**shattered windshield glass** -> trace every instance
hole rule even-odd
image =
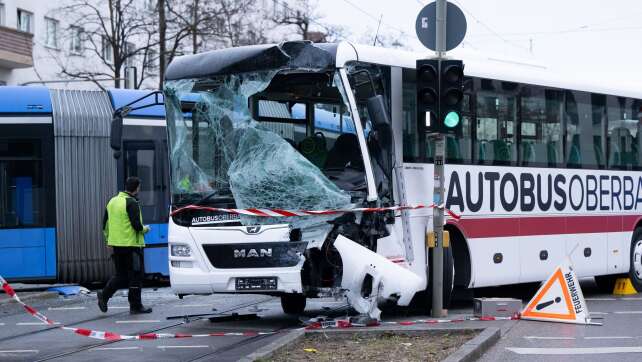
[[[196,204],[220,207],[283,209],[288,210],[322,210],[344,208],[360,203],[365,199],[366,185],[363,161],[356,134],[355,126],[340,91],[341,87],[338,75],[333,71],[262,71],[165,82],[165,89],[170,148],[172,202],[177,206]],[[324,222],[329,218],[311,217],[279,219],[246,217],[240,220],[245,224],[289,222],[295,227],[305,227]]]

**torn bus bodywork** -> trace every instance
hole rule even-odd
[[[285,311],[297,312],[305,304],[302,298],[344,294],[357,310],[378,317],[377,303],[381,300],[392,300],[406,306],[417,291],[426,287],[424,278],[376,253],[382,240],[390,244],[384,247],[404,256],[404,244],[391,227],[395,217],[393,213],[346,213],[339,215],[291,216],[287,217],[249,216],[213,211],[206,208],[302,210],[330,210],[393,205],[393,138],[385,99],[386,85],[383,75],[385,71],[373,65],[354,62],[337,68],[337,45],[288,42],[280,45],[264,45],[227,49],[179,58],[168,67],[164,89],[168,123],[173,211],[189,205],[204,206],[199,209],[184,209],[170,219],[170,275],[173,289],[179,294],[223,292],[251,292],[281,295]]]

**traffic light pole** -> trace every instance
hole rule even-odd
[[[443,256],[444,252],[443,247],[444,208],[440,206],[445,204],[444,193],[445,136],[444,134],[437,133],[434,138],[434,175],[433,200],[437,207],[433,208],[433,231],[435,234],[435,244],[432,255],[432,313],[432,317],[438,318],[447,316],[447,311],[443,309]],[[446,39],[447,0],[436,0],[436,56],[441,59],[445,55]],[[444,117],[441,114],[436,117]],[[437,74],[441,74],[440,70]]]

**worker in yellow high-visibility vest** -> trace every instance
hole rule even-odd
[[[136,177],[128,177],[125,183],[125,191],[117,194],[107,204],[103,220],[103,231],[108,245],[113,251],[112,258],[115,265],[116,273],[108,282],[102,291],[98,291],[98,306],[102,312],[108,312],[107,302],[119,288],[129,287],[128,297],[131,314],[151,313],[153,309],[144,307],[141,300],[141,291],[144,274],[144,268],[143,249],[145,245],[144,234],[150,231],[150,227],[143,224],[141,210],[136,196],[140,190],[141,180]]]

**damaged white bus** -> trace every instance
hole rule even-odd
[[[378,317],[377,302],[387,301],[407,306],[417,293],[427,290],[430,270],[425,233],[432,228],[432,209],[324,214],[318,211],[404,205],[432,204],[433,183],[430,140],[416,120],[415,60],[422,55],[347,43],[327,44],[288,42],[277,45],[259,45],[218,50],[176,58],[167,69],[164,92],[169,136],[172,215],[169,220],[170,280],[176,294],[251,293],[279,295],[285,313],[302,313],[308,298],[345,295],[357,311]],[[448,219],[446,227],[451,236],[451,245],[444,254],[444,303],[448,305],[453,289],[542,281],[570,250],[577,250],[571,257],[579,276],[596,276],[599,284],[608,287],[616,274],[630,273],[635,286],[642,290],[642,204],[640,113],[642,91],[605,89],[604,84],[586,85],[552,76],[540,67],[481,58],[464,60],[466,73],[462,136],[447,138],[447,208],[462,215],[461,220]],[[306,211],[317,211],[316,215],[294,216]]]

